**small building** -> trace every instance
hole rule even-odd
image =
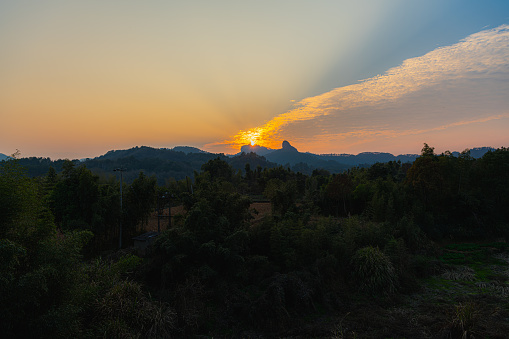
[[[134,247],[137,252],[139,256],[144,256],[150,253],[151,249],[151,247],[159,234],[158,232],[152,231],[140,235],[136,237],[132,238],[134,242]]]

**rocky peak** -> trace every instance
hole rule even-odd
[[[293,151],[298,152],[298,151],[295,147],[291,146],[291,145],[288,141],[284,140],[286,141],[283,141],[282,145],[282,149],[286,151]]]

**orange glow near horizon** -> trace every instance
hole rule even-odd
[[[1,29],[0,39],[4,52],[0,56],[0,114],[3,129],[0,135],[0,154],[12,154],[18,148],[23,156],[84,158],[98,156],[110,150],[142,146],[169,148],[186,145],[217,153],[238,153],[242,146],[279,149],[285,139],[302,152],[325,153],[348,153],[370,151],[419,152],[423,142],[433,145],[433,140],[450,140],[451,144],[469,147],[502,145],[508,142],[509,115],[509,25],[505,24],[457,40],[459,32],[440,35],[438,48],[429,40],[416,51],[416,45],[405,43],[410,36],[416,36],[445,5],[423,3],[402,6],[402,0],[383,2],[371,0],[368,12],[362,4],[341,1],[293,2],[289,9],[287,2],[243,2],[235,5],[204,2],[198,6],[190,2],[128,2],[116,3],[74,2],[28,5],[23,2],[0,2]],[[410,14],[422,24],[400,34],[402,25],[411,22],[401,13]],[[467,32],[477,31],[477,23],[472,23]],[[424,55],[403,60],[408,56],[420,55],[420,51],[430,51]]]
[[[298,107],[285,113],[275,117],[271,120],[267,122],[262,126],[240,131],[229,140],[225,140],[221,142],[213,143],[205,146],[225,146],[233,150],[239,150],[243,145],[253,144],[270,148],[278,148],[280,145],[282,140],[276,136],[283,126],[295,122],[309,120],[320,115],[321,110],[317,105],[313,105],[312,97],[301,101],[300,104],[307,106]]]
[[[237,151],[243,146],[252,143],[271,148],[279,148],[283,139],[306,147],[305,151],[315,152],[319,150],[332,149],[341,152],[351,152],[356,145],[363,145],[369,149],[374,145],[377,149],[383,144],[392,148],[392,152],[408,148],[410,136],[414,136],[412,143],[419,145],[432,135],[441,133],[446,137],[449,131],[464,125],[462,138],[466,147],[477,147],[468,143],[477,126],[495,120],[507,125],[507,87],[506,83],[509,47],[509,24],[497,28],[476,33],[453,45],[435,49],[422,56],[405,60],[401,65],[392,68],[383,74],[362,81],[356,84],[340,87],[319,95],[300,100],[294,107],[257,127],[240,131],[229,139],[205,146],[227,147]],[[493,136],[484,135],[487,142]]]

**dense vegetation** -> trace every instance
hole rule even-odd
[[[264,158],[251,154],[242,153],[231,158],[222,154],[214,154],[197,150],[189,153],[187,147],[178,147],[174,149],[159,149],[144,146],[123,150],[109,151],[104,155],[93,159],[71,160],[76,165],[84,165],[95,174],[104,177],[113,176],[113,169],[124,168],[124,181],[130,183],[137,178],[140,171],[150,177],[155,176],[159,185],[163,186],[170,180],[182,180],[187,177],[192,178],[195,171],[200,171],[202,165],[208,161],[218,157],[222,160],[227,162],[237,170],[243,170],[246,163],[250,164],[253,169],[259,166],[263,168],[270,168],[278,166],[268,161]],[[53,160],[49,158],[35,157],[19,158],[18,163],[25,168],[30,177],[44,176],[51,166],[56,172],[60,173],[66,160]]]
[[[0,332],[8,337],[188,337],[196,334],[223,337],[394,337],[501,337],[509,331],[509,316],[507,262],[509,223],[509,150],[504,148],[489,152],[479,159],[472,158],[467,150],[456,157],[447,152],[438,156],[426,143],[419,158],[412,165],[399,162],[378,163],[368,168],[353,168],[339,175],[315,169],[310,176],[284,167],[263,168],[246,162],[241,172],[217,156],[204,164],[191,185],[190,180],[168,180],[160,187],[155,177],[141,172],[129,183],[123,183],[123,207],[121,213],[118,178],[95,174],[82,164],[63,160],[60,172],[52,168],[42,176],[31,179],[16,159],[0,162]],[[142,259],[129,248],[133,236],[140,234],[156,202],[157,194],[171,192],[174,205],[182,204],[186,212],[173,219],[173,226],[159,235],[150,254]],[[259,217],[251,201],[270,200],[271,213]],[[123,228],[123,249],[118,251],[119,223]],[[403,307],[411,303],[414,314]],[[469,287],[468,297],[460,292]]]

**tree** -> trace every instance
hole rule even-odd
[[[215,159],[209,160],[207,163],[203,164],[201,168],[203,172],[209,172],[212,180],[220,180],[220,179],[231,182],[233,177],[233,168],[226,162],[218,157]]]
[[[438,157],[433,152],[434,148],[430,147],[425,143],[420,157],[415,160],[411,168],[408,170],[407,175],[406,182],[411,185],[418,194],[425,205],[429,205],[437,201],[438,195],[440,194],[444,181],[438,161]]]
[[[0,330],[3,335],[9,337],[31,337],[45,334],[37,331],[43,327],[45,317],[62,302],[73,283],[77,273],[76,267],[79,262],[82,246],[93,236],[89,231],[57,235],[52,216],[46,205],[46,200],[42,198],[42,189],[35,180],[28,178],[15,159],[1,163],[0,170],[0,252],[1,261],[0,269]]]
[[[342,205],[344,215],[348,215],[347,202],[348,196],[352,193],[353,189],[353,184],[348,174],[343,173],[341,174],[333,175],[330,182],[327,185],[325,189],[327,198],[334,202],[336,209],[336,215],[339,215],[338,206]]]
[[[93,241],[89,245],[87,250],[94,252],[107,248],[111,248],[113,238],[118,239],[118,227],[120,215],[118,184],[113,178],[102,178],[94,174],[83,165],[77,166],[72,161],[66,160],[63,165],[63,169],[49,197],[51,208],[55,218],[55,222],[59,229],[64,231],[77,230],[90,230],[94,235]]]
[[[273,213],[278,213],[283,216],[295,203],[297,196],[297,188],[295,182],[291,180],[284,182],[278,178],[274,178],[269,180],[264,191],[264,195],[271,201]]]
[[[124,211],[125,209],[125,222],[123,223],[126,227],[125,237],[129,237],[134,236],[136,232],[136,228],[141,222],[142,226],[147,225],[147,220],[155,204],[157,188],[157,180],[155,176],[148,177],[141,171],[138,176],[128,188],[126,193]]]
[[[421,157],[433,157],[435,155],[434,152],[434,147],[430,147],[427,143],[424,143],[424,145],[421,151]]]
[[[97,203],[99,199],[98,176],[94,175],[84,166],[76,166],[71,161],[67,160],[63,165],[63,170],[61,175],[61,179],[56,185],[52,195],[53,204],[53,210],[55,217],[55,221],[60,228],[68,230],[75,229],[91,229],[95,227],[94,222],[99,218],[95,218],[97,207]]]

